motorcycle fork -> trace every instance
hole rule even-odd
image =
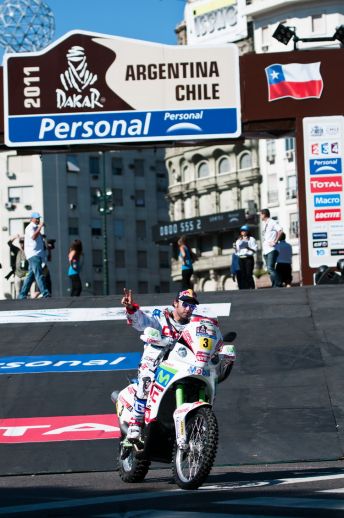
[[[185,401],[185,399],[184,388],[182,384],[178,384],[176,388],[176,407],[179,408]],[[201,387],[199,391],[199,401],[204,402],[205,402],[205,388]]]

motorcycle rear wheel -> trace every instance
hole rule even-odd
[[[121,440],[119,444],[118,465],[118,469],[120,478],[125,482],[130,483],[135,483],[142,482],[147,474],[150,466],[150,461],[139,456],[137,456],[134,446],[128,455],[122,460],[123,448]]]
[[[182,450],[175,444],[173,456],[173,465],[172,470],[175,481],[180,488],[188,490],[197,489],[205,481],[211,470],[216,456],[218,441],[218,426],[216,418],[211,408],[207,407],[203,407],[196,410],[187,420],[186,424],[187,440],[189,447],[186,451]]]

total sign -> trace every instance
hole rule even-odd
[[[303,124],[305,155],[305,176],[309,263],[309,267],[317,267],[321,265],[336,266],[337,261],[344,254],[344,227],[343,216],[344,210],[343,177],[344,147],[344,117],[340,116],[327,117],[305,118]]]
[[[11,147],[74,144],[138,142],[238,137],[241,132],[240,111],[239,64],[238,50],[235,44],[194,46],[170,46],[94,33],[72,31],[42,51],[33,53],[6,54],[4,58],[4,90],[5,144]]]

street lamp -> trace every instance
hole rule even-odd
[[[96,193],[98,202],[98,211],[103,217],[102,223],[103,245],[103,295],[109,295],[109,286],[108,263],[108,256],[107,233],[107,216],[113,212],[114,208],[113,206],[112,191],[111,189],[106,187],[106,177],[105,156],[105,152],[98,152],[102,157],[102,189],[97,189]]]
[[[312,42],[333,41],[338,40],[344,46],[344,25],[339,26],[336,30],[333,36],[329,37],[317,37],[301,38],[296,35],[296,28],[288,26],[281,24],[279,24],[272,36],[274,38],[285,45],[287,45],[291,39],[293,39],[294,45],[294,50],[298,50],[297,47],[297,42]]]

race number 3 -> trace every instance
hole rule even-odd
[[[203,337],[199,339],[199,346],[201,349],[205,349],[208,350],[212,348],[212,342],[213,342],[211,338],[205,337]]]
[[[40,83],[40,78],[38,74],[41,69],[38,67],[24,67],[23,71],[24,73],[23,83],[24,85],[23,91],[24,97],[24,107],[29,109],[30,108],[40,108],[41,104],[40,97],[40,86],[36,83]]]

